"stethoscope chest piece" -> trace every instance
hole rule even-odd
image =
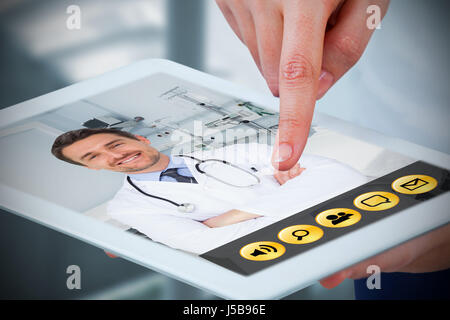
[[[194,204],[190,203],[183,203],[179,205],[178,206],[178,211],[184,213],[190,213],[194,212],[195,208]]]

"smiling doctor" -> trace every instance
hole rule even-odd
[[[216,150],[194,152],[188,155],[166,155],[151,147],[149,139],[114,129],[81,129],[67,132],[58,137],[52,147],[52,152],[58,159],[94,170],[109,170],[126,174],[122,187],[108,204],[108,216],[143,233],[153,240],[175,248],[198,254],[206,252],[348,190],[367,182],[367,178],[348,166],[327,158],[305,154],[300,158],[303,168],[298,164],[288,171],[281,172],[273,169],[271,161],[272,150],[270,146],[256,143],[234,144]]]

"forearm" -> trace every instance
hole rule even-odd
[[[229,225],[256,218],[260,216],[255,214],[250,213],[234,209],[233,209],[215,217],[210,218],[202,222],[207,226],[213,228],[217,227],[221,227]]]

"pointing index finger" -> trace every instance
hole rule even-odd
[[[328,16],[328,9],[318,1],[288,1],[284,13],[284,30],[280,63],[279,80],[280,108],[279,131],[272,161],[275,168],[282,170],[287,170],[296,164],[305,146],[315,106],[317,86],[321,64],[325,29]]]

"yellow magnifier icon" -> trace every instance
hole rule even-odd
[[[322,237],[324,233],[319,227],[312,225],[292,225],[281,230],[278,234],[278,238],[284,242],[292,244],[305,244],[317,241]]]
[[[305,236],[309,235],[309,231],[307,230],[299,229],[301,230],[296,230],[293,232],[292,233],[293,236],[297,238],[298,241],[301,241]],[[299,235],[300,234],[302,235]]]

